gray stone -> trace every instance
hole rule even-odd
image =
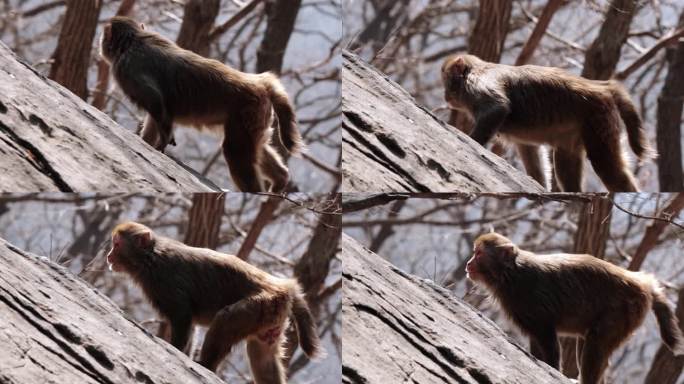
[[[427,280],[406,274],[362,246],[348,235],[342,235],[343,291],[343,383],[369,384],[402,383],[426,384],[445,383],[489,383],[504,384],[567,383],[571,382],[554,369],[532,357],[529,353],[515,343],[488,318],[444,289]]]
[[[343,114],[342,129],[343,150],[342,163],[343,177],[342,192],[544,192],[542,187],[531,178],[516,169],[507,162],[479,145],[462,132],[444,123],[422,106],[418,105],[411,95],[386,76],[346,50],[343,54],[342,83],[342,106]]]
[[[85,192],[206,192],[219,190],[216,185],[169,157],[157,151],[132,132],[118,125],[104,113],[91,106],[60,85],[46,78],[18,57],[0,41],[0,192],[36,192],[40,191]]]

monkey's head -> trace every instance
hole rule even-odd
[[[111,19],[104,27],[101,37],[100,46],[100,55],[110,63],[115,60],[133,44],[140,36],[144,30],[144,26],[135,22],[132,18],[117,16]]]
[[[134,222],[126,222],[116,226],[112,232],[112,247],[107,256],[107,263],[111,271],[124,272],[131,272],[140,270],[141,266],[146,262],[146,255],[153,250],[154,244],[154,237],[151,229],[141,224]]]
[[[455,55],[447,58],[444,62],[441,69],[441,76],[445,91],[445,99],[451,108],[457,109],[461,109],[460,104],[461,95],[464,91],[465,86],[469,75],[479,64],[484,62],[475,56],[471,55]]]
[[[467,277],[477,283],[483,283],[490,286],[502,281],[502,276],[508,271],[514,267],[519,250],[508,238],[499,234],[492,232],[478,237],[474,243],[474,253],[470,260],[466,264]]]

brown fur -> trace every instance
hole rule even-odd
[[[235,343],[247,339],[247,350],[255,382],[259,384],[268,383],[285,383],[285,371],[281,363],[283,334],[289,317],[293,318],[300,345],[307,356],[312,357],[320,352],[319,341],[314,322],[298,283],[293,279],[277,278],[234,256],[213,251],[209,249],[191,247],[177,241],[154,234],[150,228],[138,223],[128,222],[117,225],[112,232],[112,248],[106,259],[112,270],[126,273],[138,283],[152,304],[171,324],[171,343],[182,352],[187,342],[192,324],[209,326],[201,352],[200,363],[214,372]]]
[[[528,173],[542,184],[547,185],[534,147],[545,144],[553,148],[553,164],[558,184],[563,191],[581,191],[583,180],[582,168],[585,155],[609,191],[638,191],[637,186],[620,146],[620,120],[624,122],[631,148],[640,159],[656,156],[646,138],[639,115],[623,87],[616,81],[594,81],[575,76],[556,68],[529,65],[513,66],[485,62],[473,55],[460,55],[446,59],[442,69],[442,76],[445,87],[445,98],[451,108],[464,112],[476,122],[471,137],[483,146],[497,134],[505,141],[515,143]]]
[[[575,254],[540,255],[520,249],[505,237],[496,233],[490,233],[478,237],[474,244],[475,255],[467,262],[466,270],[470,279],[485,286],[499,302],[504,311],[520,329],[530,337],[533,354],[558,370],[560,357],[558,339],[558,333],[583,337],[583,346],[578,356],[582,384],[598,384],[607,365],[611,354],[639,327],[650,307],[656,315],[664,343],[678,355],[684,352],[684,341],[675,316],[670,308],[659,284],[651,274],[629,271],[589,255]]]
[[[250,74],[237,71],[218,61],[206,58],[184,49],[159,35],[143,29],[131,19],[124,17],[114,17],[104,29],[101,44],[101,54],[111,64],[113,74],[124,93],[134,102],[149,113],[142,132],[142,139],[162,152],[173,138],[172,131],[174,122],[196,126],[221,126],[224,132],[223,151],[235,184],[241,191],[256,192],[265,190],[263,177],[269,182],[271,190],[280,192],[285,189],[289,177],[289,173],[280,156],[269,144],[273,111],[278,118],[280,138],[286,149],[292,153],[298,152],[303,144],[296,123],[294,110],[285,91],[276,76],[270,73]]]

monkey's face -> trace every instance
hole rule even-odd
[[[100,56],[106,60],[106,61],[111,62],[112,58],[111,49],[109,48],[111,45],[111,24],[104,25],[103,31],[100,38],[99,52]]]
[[[483,270],[486,271],[488,263],[487,258],[481,246],[474,247],[474,251],[473,255],[466,265],[466,269],[467,277],[472,280],[476,282],[482,280],[482,276]]]
[[[138,264],[142,263],[142,259],[152,246],[151,236],[150,232],[144,232],[131,234],[114,233],[112,237],[112,247],[106,258],[110,271],[123,272],[134,271],[138,269]]]
[[[451,108],[458,109],[461,107],[458,96],[462,91],[465,85],[466,80],[471,68],[463,56],[449,57],[443,64],[441,74],[445,92],[445,99]]]
[[[110,63],[122,54],[132,43],[135,39],[138,33],[144,29],[142,25],[138,25],[131,19],[124,17],[114,17],[109,23],[104,26],[100,41],[100,55]]]
[[[477,283],[484,283],[490,285],[494,284],[500,280],[500,276],[510,269],[514,267],[517,254],[515,248],[512,244],[506,245],[496,244],[480,243],[476,242],[473,255],[466,265],[467,277]]]
[[[125,258],[124,256],[126,251],[127,246],[123,237],[119,234],[114,234],[112,237],[112,247],[110,251],[107,256],[107,263],[110,271],[115,271],[119,272],[124,270]]]

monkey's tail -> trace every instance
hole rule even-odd
[[[643,127],[642,121],[634,105],[631,100],[629,95],[620,84],[616,82],[612,82],[614,86],[612,90],[612,94],[618,108],[621,117],[625,125],[627,133],[629,145],[639,159],[644,160],[657,157],[656,151],[652,149],[646,137],[645,131]]]
[[[298,337],[300,346],[306,355],[310,358],[322,356],[324,352],[321,350],[320,341],[316,329],[315,323],[303,294],[298,286],[294,288],[292,296],[293,300],[292,310],[292,314],[294,318],[294,322]]]
[[[266,82],[273,108],[278,119],[279,133],[281,141],[290,154],[296,154],[302,151],[303,144],[302,139],[299,131],[297,125],[295,112],[287,94],[280,81],[272,74],[266,77]]]
[[[672,311],[664,294],[659,284],[655,283],[653,290],[652,309],[655,314],[660,329],[661,337],[666,346],[676,355],[684,355],[684,337],[679,327],[677,318]]]

